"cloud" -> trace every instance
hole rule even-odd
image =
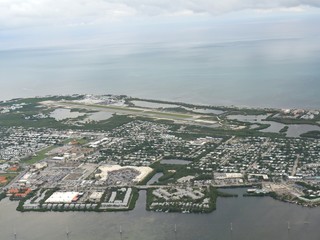
[[[108,20],[126,16],[135,15],[135,9],[126,5],[127,4],[97,0],[67,0],[69,1],[61,0],[0,0],[0,25],[14,26],[29,25],[63,24],[78,24],[97,21],[101,19]]]
[[[278,9],[283,11],[287,11],[303,10],[309,7],[320,7],[320,0],[173,0],[79,0],[0,0],[0,27],[22,27],[20,26],[75,24],[85,24],[98,22],[113,21],[128,17],[171,16],[187,16],[200,14],[204,15],[217,15],[230,12],[251,9],[262,11],[273,11]]]

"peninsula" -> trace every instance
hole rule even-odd
[[[18,99],[0,102],[0,200],[6,197],[19,201],[18,211],[127,211],[133,209],[142,189],[147,191],[146,209],[151,211],[197,213],[211,213],[216,207],[216,198],[221,197],[237,197],[225,193],[222,188],[231,187],[247,187],[247,196],[266,196],[306,206],[317,206],[320,202],[320,189],[318,185],[320,178],[320,112],[316,109],[260,109],[219,106],[208,106],[185,103],[135,98],[122,95],[78,95],[52,96]]]

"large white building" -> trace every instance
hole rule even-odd
[[[76,202],[78,199],[80,195],[80,193],[78,192],[55,192],[44,202],[49,203],[69,203]]]

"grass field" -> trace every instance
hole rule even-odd
[[[28,158],[26,158],[23,162],[28,165],[34,164],[46,158],[46,153],[47,153],[57,147],[55,146],[52,146],[48,147],[38,152],[37,152],[36,156]]]

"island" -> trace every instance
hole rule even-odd
[[[146,209],[150,211],[192,213],[208,213],[216,210],[217,197],[238,197],[224,192],[224,188],[247,187],[246,197],[257,197],[266,196],[285,201],[311,207],[320,205],[320,189],[318,185],[320,178],[320,111],[315,109],[300,109],[242,108],[231,106],[209,106],[186,103],[136,98],[123,95],[89,95],[76,94],[64,96],[51,96],[14,99],[0,102],[0,201],[7,197],[14,201],[19,201],[17,211],[93,211],[97,212],[116,211],[128,211],[133,209],[141,191],[145,191],[147,196]]]

